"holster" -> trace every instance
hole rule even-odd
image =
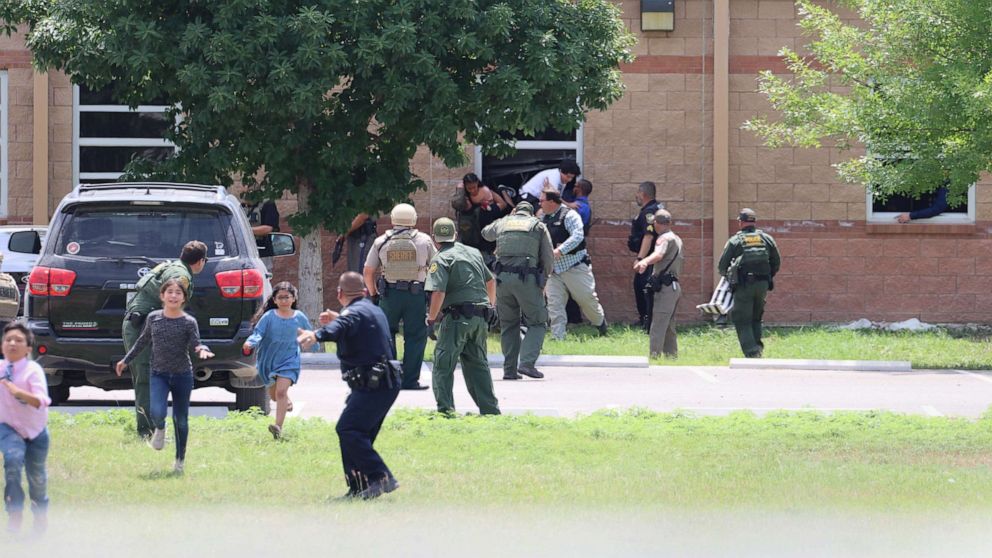
[[[389,389],[394,389],[398,387],[402,379],[402,364],[398,361],[384,359],[378,363],[368,366],[352,368],[342,373],[342,378],[348,385],[352,389],[376,390],[385,387]]]
[[[134,311],[126,314],[125,319],[133,326],[140,329],[142,327],[146,317],[147,316],[138,312]]]

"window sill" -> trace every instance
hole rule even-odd
[[[901,224],[897,223],[866,223],[866,234],[893,234],[932,235],[972,235],[976,233],[977,228],[975,224],[959,224],[913,223]]]

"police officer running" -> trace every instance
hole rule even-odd
[[[653,226],[659,235],[651,254],[635,263],[633,268],[638,275],[649,269],[654,269],[645,287],[648,295],[653,297],[651,324],[649,332],[651,357],[663,356],[677,358],[678,348],[674,316],[681,294],[678,278],[682,270],[684,257],[682,239],[671,230],[671,215],[666,209],[660,209],[655,212],[653,219]]]
[[[500,413],[487,358],[486,341],[489,321],[494,311],[491,305],[496,300],[496,287],[493,275],[485,265],[480,251],[455,241],[455,223],[447,218],[440,218],[433,224],[433,234],[440,247],[429,268],[426,287],[431,293],[427,324],[432,329],[438,325],[437,341],[435,349],[433,375],[433,389],[439,413],[454,414],[453,383],[454,367],[460,362],[468,391],[483,415]]]
[[[191,300],[193,292],[193,275],[201,272],[207,261],[207,246],[201,241],[190,241],[184,245],[179,260],[162,262],[156,266],[138,281],[135,294],[127,304],[122,329],[125,352],[130,351],[140,335],[145,319],[149,313],[162,308],[160,293],[160,286],[166,281],[174,278],[178,279],[185,293],[187,307]],[[135,406],[137,430],[140,437],[151,437],[153,426],[149,412],[150,406],[150,351],[146,349],[137,355],[129,366],[135,393]]]
[[[483,228],[482,234],[485,239],[491,241],[495,240],[497,261],[493,270],[496,277],[497,310],[500,322],[502,351],[504,356],[504,380],[518,380],[521,374],[534,378],[543,378],[543,374],[536,369],[536,361],[540,354],[547,328],[548,312],[543,293],[544,286],[553,269],[554,261],[552,244],[546,226],[534,216],[534,207],[528,202],[523,201],[518,203],[513,213]],[[521,324],[528,327],[522,343],[520,335]]]
[[[566,304],[570,295],[577,302],[582,312],[599,331],[600,335],[606,335],[608,326],[603,309],[598,299],[590,258],[587,253],[582,220],[578,213],[563,205],[561,197],[557,191],[549,189],[542,192],[540,200],[541,208],[544,212],[543,222],[547,227],[554,249],[554,270],[548,281],[546,288],[552,336],[558,340],[564,339],[566,332]]]
[[[761,358],[764,346],[761,339],[762,320],[767,292],[773,289],[773,278],[779,270],[781,261],[777,245],[772,237],[755,227],[756,215],[753,210],[746,208],[740,211],[738,220],[741,230],[728,240],[718,264],[718,272],[727,278],[734,287],[734,302],[730,317],[735,326],[741,348],[746,358]]]
[[[404,376],[401,388],[409,390],[423,390],[429,387],[419,383],[420,374],[428,335],[425,321],[427,308],[424,286],[428,265],[438,251],[428,235],[416,229],[417,212],[411,204],[402,203],[395,206],[391,213],[392,229],[375,239],[369,252],[364,269],[364,280],[370,296],[379,296],[379,306],[387,316],[394,347],[400,321],[403,321],[404,345],[403,365]]]
[[[305,349],[318,341],[335,341],[343,378],[351,389],[344,409],[336,425],[348,491],[341,499],[371,499],[392,491],[400,486],[373,446],[385,418],[398,395],[401,372],[399,363],[389,360],[393,353],[386,315],[365,296],[362,277],[355,272],[346,272],[341,275],[337,289],[337,298],[342,307],[341,314],[328,310],[320,314],[321,329],[314,331],[299,330],[298,342]]]

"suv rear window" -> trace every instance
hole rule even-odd
[[[219,209],[169,206],[154,207],[129,205],[101,208],[88,207],[74,212],[67,218],[54,249],[55,254],[82,257],[115,257],[142,256],[154,258],[176,258],[189,240],[201,240],[208,246],[208,256],[226,257],[238,255],[238,247],[232,227],[230,214]]]

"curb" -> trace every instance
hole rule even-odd
[[[649,368],[648,357],[605,356],[595,355],[542,355],[538,360],[537,365],[541,367],[583,367],[606,368]],[[302,353],[301,358],[301,364],[305,367],[315,368],[319,367],[336,368],[340,367],[340,362],[335,354],[327,353]],[[491,367],[502,367],[504,360],[503,356],[498,354],[488,356],[488,362]]]
[[[911,371],[912,367],[910,361],[883,361],[861,360],[818,360],[796,359],[763,359],[731,358],[728,368],[735,369],[763,369],[814,370],[849,371],[868,371],[901,372]]]

